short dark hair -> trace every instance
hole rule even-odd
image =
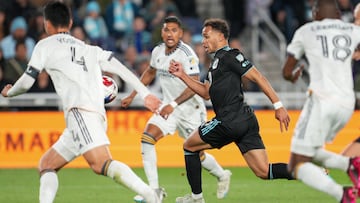
[[[164,23],[176,23],[181,29],[182,27],[182,23],[181,21],[178,17],[174,16],[168,16],[164,19]]]
[[[227,22],[225,20],[217,18],[210,18],[212,19],[208,19],[204,22],[203,27],[209,26],[213,28],[213,29],[218,31],[222,33],[223,33],[225,39],[228,39],[229,37],[229,26]]]
[[[43,11],[43,15],[45,19],[50,21],[54,27],[66,27],[70,24],[72,16],[71,13],[70,8],[64,3],[58,0],[52,0],[45,5]]]

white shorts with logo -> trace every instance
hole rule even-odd
[[[66,120],[66,124],[67,128],[63,132],[59,139],[53,146],[53,147],[63,158],[69,162],[78,156],[83,154],[88,151],[99,146],[105,145],[109,145],[110,143],[106,133],[107,127],[107,123],[106,119],[100,114],[93,112],[86,111],[79,109],[75,108],[71,109],[67,116]]]
[[[190,134],[192,132],[199,127],[202,123],[206,121],[207,117],[206,112],[206,108],[201,106],[194,108],[185,108],[187,109],[181,108],[180,110],[180,106],[174,110],[169,116],[166,121],[162,116],[155,114],[149,119],[148,124],[153,124],[160,128],[164,136],[169,135],[173,135],[177,129],[180,136],[186,139]]]
[[[351,117],[353,113],[353,109],[349,108],[345,108],[342,106],[327,100],[318,97],[313,94],[307,98],[304,106],[297,123],[294,132],[292,139],[291,146],[291,152],[298,154],[307,156],[311,157],[315,155],[316,151],[319,147],[323,147],[327,142],[332,142],[338,132],[345,126]]]

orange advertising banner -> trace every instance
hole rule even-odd
[[[65,126],[64,117],[62,112],[0,112],[0,168],[32,168],[36,167],[41,156],[58,138],[61,134]],[[141,135],[148,119],[152,112],[140,110],[125,110],[123,111],[108,111],[108,135],[111,142],[110,148],[114,159],[124,162],[132,167],[142,167],[140,148],[140,141]],[[289,157],[289,146],[294,127],[298,118],[300,111],[289,111],[291,118],[291,122],[290,129],[286,132],[281,133],[279,124],[274,115],[274,111],[270,110],[257,110],[256,114],[258,118],[260,126],[260,132],[266,146],[269,158],[271,162],[287,162]],[[156,145],[159,167],[178,167],[184,165],[184,160],[182,146],[183,140],[176,135],[162,138]],[[359,127],[360,125],[360,112],[356,111],[350,121],[346,126],[339,134],[332,144],[328,144],[327,148],[335,152],[339,152],[348,144],[360,135]],[[242,157],[240,152],[233,143],[219,150],[218,149],[208,150],[208,152],[214,155],[222,166],[245,166],[246,164]],[[84,159],[81,156],[66,167],[88,167]],[[208,110],[208,118],[214,117],[213,111]]]

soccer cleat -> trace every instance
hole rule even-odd
[[[230,170],[225,170],[223,177],[222,177],[218,179],[217,196],[218,199],[224,199],[227,194],[229,190],[230,185],[230,181],[231,177],[232,174]]]
[[[167,195],[167,193],[166,193],[164,188],[158,188],[154,190],[157,196],[158,201],[162,202],[163,200]],[[137,203],[146,203],[145,199],[141,195],[137,195],[134,197],[134,201]]]
[[[177,197],[176,199],[176,203],[205,203],[205,201],[203,197],[199,199],[194,199],[191,194],[187,194],[183,197]]]
[[[156,189],[155,190],[155,191],[160,200],[161,203],[166,196],[167,198],[167,193],[166,193],[164,188],[158,188]]]
[[[356,189],[352,187],[344,187],[343,190],[343,196],[340,202],[341,203],[356,203],[357,189]]]
[[[355,158],[350,158],[349,164],[349,168],[348,168],[347,172],[356,189],[360,189],[360,157],[353,157]]]

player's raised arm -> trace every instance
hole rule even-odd
[[[207,100],[211,99],[210,98],[209,91],[209,85],[206,81],[206,83],[201,83],[203,82],[194,79],[187,75],[184,70],[182,64],[176,61],[173,61],[170,63],[169,72],[172,74],[178,77],[185,82],[185,84],[197,94]]]

